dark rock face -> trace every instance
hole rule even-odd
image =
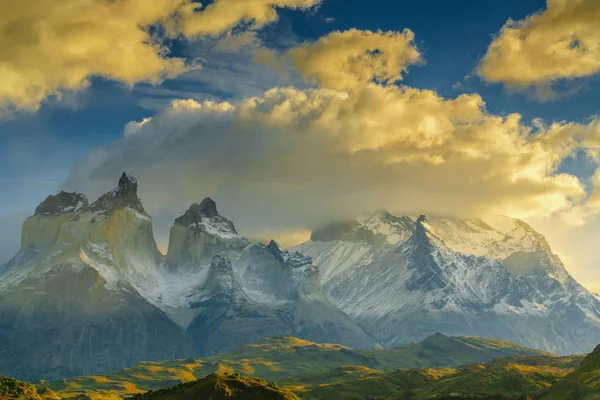
[[[219,225],[219,227],[234,234],[238,234],[233,223],[227,219],[223,217],[218,213],[216,204],[211,198],[206,198],[199,204],[195,203],[180,217],[175,220],[175,223],[182,226],[190,228],[196,232],[206,231],[206,227],[202,225],[203,220],[212,225]]]
[[[41,280],[28,280],[0,294],[0,375],[7,375],[30,381],[42,379],[48,380],[106,372],[132,366],[141,361],[188,358],[195,355],[194,346],[185,331],[172,321],[159,309],[151,305],[132,288],[123,286],[116,290],[109,290],[97,271],[84,265],[65,265],[58,266]]]
[[[124,172],[122,175],[116,188],[107,193],[102,196],[84,211],[99,213],[106,215],[111,215],[114,210],[127,208],[132,209],[145,215],[147,214],[137,194],[138,184],[136,179]]]
[[[251,242],[238,234],[233,223],[218,213],[216,204],[211,198],[206,198],[200,204],[194,203],[183,215],[176,219],[170,233],[169,246],[165,263],[171,271],[190,270],[197,270],[207,267],[215,255],[224,255],[235,258]]]
[[[206,283],[197,289],[197,294],[192,297],[191,307],[198,310],[198,314],[188,327],[187,331],[194,340],[199,353],[203,355],[211,355],[238,345],[255,342],[267,337],[278,336],[291,333],[292,329],[287,321],[291,318],[285,313],[278,311],[252,301],[244,292],[239,282],[235,279],[230,259],[220,256],[215,256],[211,264]]]
[[[245,248],[238,260],[238,267],[243,272],[242,277],[244,288],[251,296],[257,295],[264,303],[277,305],[277,309],[290,316],[287,326],[293,336],[321,343],[338,343],[355,348],[372,348],[376,341],[362,330],[359,326],[327,300],[320,285],[318,268],[312,264],[312,259],[299,253],[282,250],[273,240],[269,245],[255,244]]]
[[[62,191],[58,194],[48,196],[45,201],[38,205],[35,211],[35,215],[47,216],[54,215],[59,215],[67,213],[74,213],[88,206],[88,200],[84,195],[77,193],[69,193]]]
[[[445,288],[447,283],[444,277],[444,271],[435,258],[434,252],[435,248],[430,239],[423,223],[426,222],[426,218],[423,214],[418,218],[413,235],[409,240],[408,247],[410,248],[409,255],[407,262],[407,267],[416,271],[406,283],[406,288],[413,291],[416,290],[428,291]]]

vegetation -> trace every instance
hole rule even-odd
[[[38,394],[38,391],[34,385],[11,378],[3,377],[0,376],[0,399],[5,400],[60,400],[60,398],[50,390],[41,390]]]
[[[364,399],[381,400],[532,400],[548,390],[561,384],[561,378],[589,370],[589,356],[579,369],[574,369],[581,361],[582,357],[563,357],[543,355],[528,356],[514,356],[497,359],[485,364],[475,363],[456,368],[420,368],[383,371],[360,366],[342,366],[328,370],[304,374],[286,379],[276,384],[270,384],[261,379],[226,373],[211,374],[204,378],[190,383],[180,383],[169,389],[160,389],[132,396],[130,400],[255,399],[293,399],[314,400],[337,399],[360,400]],[[107,396],[97,392],[88,392],[85,399],[115,399],[114,394]],[[556,399],[584,398],[573,394],[580,392],[558,393]]]
[[[582,361],[580,366],[571,373],[566,376],[539,397],[540,400],[556,400],[567,399],[590,400],[600,399],[600,345],[595,350]]]
[[[526,399],[531,398],[557,382],[562,377],[572,371],[572,359],[559,357],[535,357],[527,356],[516,359],[512,357],[496,360],[487,364],[472,364],[457,369],[451,368],[402,369],[389,372],[363,370],[359,372],[354,370],[346,371],[335,370],[326,372],[320,382],[312,375],[295,377],[281,384],[285,387],[290,388],[304,400],[338,399],[404,399],[408,400],[435,399],[486,399],[498,396],[510,399]]]
[[[547,353],[529,349],[510,343],[496,340],[465,337],[452,337],[436,334],[419,343],[412,343],[395,349],[385,350],[355,350],[340,345],[320,344],[291,337],[272,338],[256,344],[243,345],[215,356],[199,359],[190,359],[181,361],[147,362],[134,367],[103,375],[60,380],[39,385],[40,388],[47,388],[59,393],[64,399],[72,399],[79,395],[86,394],[98,400],[120,398],[193,381],[213,373],[225,373],[259,377],[269,381],[282,382],[295,376],[306,376],[318,380],[320,374],[333,379],[330,374],[337,369],[353,373],[342,378],[355,377],[360,378],[366,369],[380,375],[383,371],[401,368],[455,367],[468,363],[487,362],[496,357],[519,355],[552,356]]]
[[[193,400],[200,399],[223,400],[253,400],[257,399],[266,400],[299,400],[298,396],[287,390],[279,388],[276,384],[265,382],[263,379],[243,377],[238,374],[212,374],[204,378],[190,383],[180,384],[174,387],[150,392],[143,394],[134,395],[130,400]]]

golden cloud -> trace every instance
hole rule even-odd
[[[418,63],[422,61],[420,54],[414,43],[414,33],[407,29],[402,32],[375,32],[352,29],[344,32],[334,32],[313,43],[307,43],[289,51],[288,55],[295,66],[307,80],[324,88],[345,90],[375,80],[382,83],[394,83],[400,81],[410,65]]]
[[[139,82],[159,83],[165,79],[179,75],[188,69],[182,59],[168,57],[168,50],[150,28],[157,25],[163,26],[172,35],[196,36],[223,33],[243,21],[252,22],[254,29],[277,19],[276,7],[306,8],[315,5],[319,0],[219,0],[204,9],[197,10],[198,4],[186,0],[61,0],[34,0],[26,2],[19,0],[5,0],[0,2],[0,108],[36,109],[48,96],[59,95],[63,90],[76,91],[86,87],[93,76],[103,77],[132,85]]]
[[[217,0],[199,13],[193,12],[191,8],[187,8],[179,22],[180,26],[179,28],[186,36],[207,35],[212,35],[221,33],[229,30],[242,22],[250,23],[252,28],[259,28],[278,19],[276,7],[284,7],[294,9],[306,9],[319,4],[322,0]]]
[[[150,120],[135,124],[135,135],[129,130],[127,138],[96,150],[73,173],[66,187],[95,195],[109,188],[122,169],[140,177],[140,189],[147,209],[155,215],[169,215],[168,222],[189,204],[207,195],[215,198],[248,236],[257,236],[266,231],[304,232],[331,219],[346,218],[383,207],[394,211],[472,214],[502,213],[514,216],[533,216],[563,214],[580,206],[587,200],[585,184],[573,175],[558,172],[561,162],[582,147],[590,125],[559,123],[546,126],[539,121],[533,126],[525,124],[517,113],[506,117],[488,114],[480,95],[462,95],[454,99],[446,99],[429,90],[367,84],[350,90],[275,88],[258,97],[245,99],[239,104],[187,101],[175,103]]]
[[[524,89],[535,86],[542,96],[552,96],[547,85],[561,79],[570,79],[593,75],[600,71],[600,2],[596,0],[547,0],[547,8],[542,12],[532,15],[521,21],[509,20],[490,45],[477,70],[478,74],[488,82],[501,82],[513,89]]]

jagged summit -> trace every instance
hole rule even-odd
[[[271,240],[268,245],[259,244],[255,245],[255,248],[265,250],[269,254],[277,261],[286,265],[291,268],[297,269],[300,268],[305,268],[312,269],[317,267],[314,267],[312,258],[304,255],[298,252],[292,252],[284,250],[275,240]]]
[[[86,211],[110,215],[115,209],[132,209],[147,216],[147,214],[138,196],[137,192],[138,186],[137,179],[127,173],[123,172],[116,188],[103,195],[90,206]]]
[[[181,216],[176,219],[175,223],[182,226],[191,228],[195,230],[202,230],[202,228],[207,228],[207,224],[218,225],[224,230],[231,232],[229,233],[237,234],[233,223],[220,215],[218,212],[216,203],[213,199],[206,197],[200,204],[196,203],[192,204],[188,210]]]
[[[119,179],[119,187],[122,188],[129,190],[130,189],[137,190],[137,179],[133,176],[126,173],[128,172],[123,172],[123,173]]]
[[[270,240],[269,244],[264,247],[272,254],[277,257],[281,257],[284,252],[284,251],[276,241],[272,239],[273,240]]]
[[[204,286],[207,295],[239,295],[242,290],[241,286],[237,280],[235,280],[231,259],[223,255],[218,254],[213,257],[209,270],[206,282]]]
[[[251,243],[237,232],[233,223],[218,213],[216,202],[210,198],[205,198],[200,204],[195,203],[181,216],[176,219],[170,233],[169,246],[166,259],[166,264],[170,270],[180,269],[189,270],[197,270],[205,268],[216,254],[235,256]]]
[[[83,194],[77,193],[69,193],[62,191],[56,195],[50,195],[41,203],[35,208],[35,215],[47,216],[50,215],[58,215],[77,212],[88,206],[88,200]]]
[[[429,241],[428,235],[427,228],[425,225],[427,218],[425,215],[420,215],[416,222],[416,223],[413,235],[413,240],[418,242],[421,243],[428,243]]]
[[[438,289],[443,289],[448,283],[445,277],[445,272],[440,264],[438,257],[436,257],[436,247],[432,240],[433,236],[429,231],[426,222],[428,218],[424,215],[420,215],[416,222],[415,228],[413,234],[405,245],[403,251],[408,255],[407,260],[407,266],[409,270],[415,270],[414,274],[406,281],[406,289],[413,290],[430,291]],[[441,245],[444,245],[439,241]]]
[[[215,201],[209,197],[206,197],[200,204],[199,208],[199,212],[209,218],[214,217],[219,214],[218,213],[217,206]]]

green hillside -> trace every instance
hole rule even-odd
[[[212,374],[204,378],[193,382],[178,385],[174,387],[146,393],[135,395],[130,400],[195,400],[199,399],[222,400],[299,400],[298,396],[287,390],[279,388],[276,384],[268,383],[261,379],[243,377],[239,375]]]
[[[567,399],[590,400],[600,399],[600,345],[595,350],[584,359],[579,367],[559,381],[558,383],[542,394],[539,398],[541,400],[558,400]]]
[[[467,337],[452,337],[436,334],[423,341],[388,350],[354,350],[343,346],[330,344],[318,344],[290,337],[267,339],[260,343],[244,345],[212,357],[166,362],[149,362],[116,372],[103,375],[61,380],[42,384],[38,388],[49,388],[67,400],[85,393],[95,399],[113,399],[193,381],[213,373],[237,373],[247,376],[254,376],[271,381],[280,382],[296,376],[334,370],[343,367],[354,366],[376,371],[392,370],[403,368],[454,367],[468,363],[485,363],[496,357],[523,355],[551,356],[547,353],[530,349],[514,344],[496,340]]]
[[[0,399],[5,400],[61,400],[58,396],[49,390],[45,389],[38,391],[34,385],[11,378],[3,377],[0,376]]]
[[[402,369],[388,372],[343,368],[325,372],[319,380],[317,374],[302,375],[282,382],[283,386],[293,390],[304,400],[346,399],[396,399],[417,400],[450,398],[459,399],[487,399],[500,394],[512,399],[525,399],[529,396],[534,396],[558,382],[560,378],[571,372],[577,361],[573,357],[526,356],[498,359],[486,364],[472,364],[458,369],[444,368]]]

